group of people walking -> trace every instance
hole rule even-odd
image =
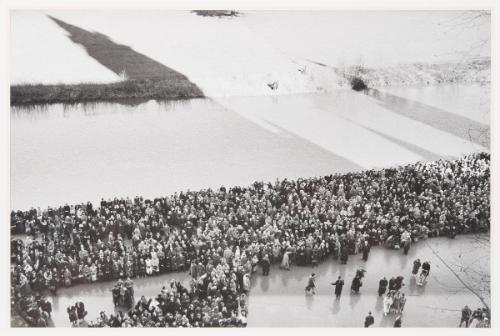
[[[401,167],[295,180],[286,179],[272,183],[255,182],[251,186],[190,191],[151,200],[141,198],[102,200],[98,208],[90,203],[24,211],[11,211],[11,225],[13,233],[27,233],[27,240],[13,239],[11,246],[12,284],[14,291],[22,296],[83,282],[92,282],[139,276],[147,276],[181,270],[189,270],[193,264],[203,270],[194,282],[198,282],[203,275],[210,275],[209,282],[221,275],[212,274],[226,268],[234,279],[226,279],[236,295],[248,289],[248,279],[259,264],[268,275],[271,264],[280,263],[282,268],[289,269],[294,265],[315,265],[330,256],[346,264],[350,255],[362,252],[364,261],[368,259],[371,246],[381,245],[392,248],[400,246],[402,237],[414,241],[428,237],[489,230],[489,154],[477,153],[455,160],[418,163]],[[350,288],[357,292],[363,284],[359,277]]]

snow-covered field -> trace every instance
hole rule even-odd
[[[120,77],[87,55],[86,51],[82,47],[71,42],[66,35],[65,31],[58,26],[43,13],[36,11],[11,11],[11,35],[10,74],[11,84],[55,84],[62,83],[66,84],[81,83],[102,83],[118,81]]]
[[[465,28],[461,25],[463,13],[446,11],[432,12],[348,12],[338,11],[306,12],[271,11],[245,12],[239,17],[223,18],[201,17],[187,11],[51,11],[46,13],[86,30],[99,32],[184,74],[201,88],[207,96],[242,96],[333,91],[341,80],[331,68],[320,66],[309,61],[319,62],[338,68],[359,65],[374,67],[416,62],[433,63],[462,61],[466,57],[489,56],[489,42],[478,46],[476,42],[489,38],[489,23]],[[41,13],[19,13],[12,15],[12,66],[11,77],[13,82],[41,82],[45,83],[116,80],[117,76],[99,65],[78,46],[73,45],[62,30]],[[267,84],[278,82],[278,90],[271,90]]]

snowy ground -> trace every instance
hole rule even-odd
[[[340,79],[331,68],[322,67],[310,62],[310,60],[341,68],[353,65],[376,67],[415,62],[437,63],[448,61],[461,61],[466,57],[489,56],[489,43],[476,44],[489,36],[489,23],[475,27],[463,26],[464,13],[446,11],[432,12],[306,12],[266,11],[244,12],[242,16],[222,19],[198,16],[186,11],[49,11],[48,14],[84,29],[99,32],[184,74],[202,89],[207,96],[267,95],[306,92],[323,92],[335,89]],[[12,63],[11,78],[13,83],[38,82],[46,83],[90,81],[95,77],[95,81],[116,80],[117,77],[88,57],[84,60],[84,51],[72,44],[61,29],[40,13],[18,13],[12,15]],[[266,85],[278,81],[278,89],[273,91]],[[79,55],[70,58],[70,52]],[[48,49],[44,43],[52,43]],[[30,27],[32,20],[36,29]]]
[[[89,56],[81,46],[75,44],[66,36],[65,31],[58,26],[43,13],[35,11],[11,11],[11,33],[10,76],[11,84],[55,84],[62,83],[66,84],[79,83],[107,83],[121,80],[121,78]]]

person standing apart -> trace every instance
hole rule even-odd
[[[465,305],[461,312],[462,316],[461,315],[461,320],[459,326],[460,327],[462,327],[462,325],[465,321],[465,327],[467,328],[469,327],[469,323],[471,319],[472,311],[467,305]]]
[[[401,328],[402,326],[402,318],[400,314],[396,319],[394,323],[394,328]]]
[[[337,299],[339,299],[341,295],[344,284],[344,280],[339,276],[336,282],[330,284],[335,286],[335,295]]]
[[[364,324],[364,327],[367,328],[374,324],[374,317],[373,317],[371,312],[368,312],[370,313],[366,316]]]
[[[315,282],[316,278],[315,273],[313,273],[309,276],[308,283],[308,284],[305,289],[307,293],[312,292],[312,294],[315,294]]]

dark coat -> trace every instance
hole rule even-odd
[[[340,279],[335,282],[336,283],[330,283],[335,286],[335,295],[340,296],[344,285],[344,280]]]
[[[374,325],[374,317],[371,315],[367,315],[369,316],[366,316],[364,325],[366,328],[372,325],[373,323]]]

